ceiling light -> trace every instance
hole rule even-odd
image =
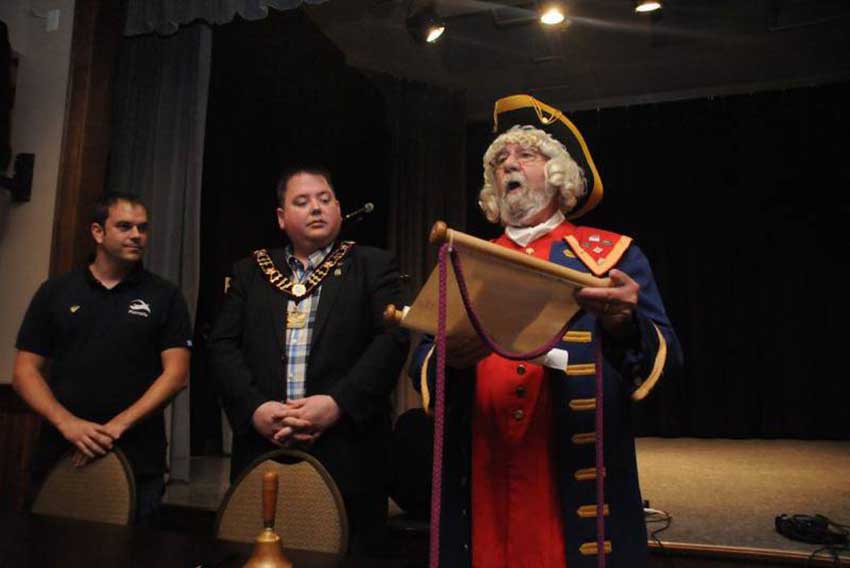
[[[406,20],[406,25],[409,32],[415,41],[422,43],[434,43],[442,36],[446,28],[445,22],[438,16],[433,6],[429,6],[421,10],[408,16]]]
[[[561,7],[557,4],[544,7],[540,14],[540,22],[546,25],[556,25],[562,23],[565,19],[564,13]]]
[[[648,13],[656,11],[662,8],[662,4],[660,1],[646,0],[637,0],[635,4],[635,11],[641,13]]]
[[[426,43],[432,43],[438,40],[445,30],[445,25],[432,25],[427,31],[427,35],[425,39]]]

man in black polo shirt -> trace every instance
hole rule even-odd
[[[165,455],[164,405],[187,385],[191,340],[191,330],[187,306],[181,292],[172,284],[145,270],[140,263],[148,238],[147,208],[137,197],[125,194],[108,194],[95,204],[90,231],[97,245],[93,263],[45,282],[35,294],[19,331],[12,386],[45,421],[31,467],[35,485],[42,481],[51,466],[68,450],[74,450],[74,462],[79,468],[107,453],[115,444],[125,452],[132,466],[137,485],[137,524],[148,524],[158,510],[164,487]]]

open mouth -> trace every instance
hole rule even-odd
[[[516,180],[512,180],[507,182],[505,186],[506,190],[506,193],[509,193],[513,191],[522,187],[522,183],[520,181]]]

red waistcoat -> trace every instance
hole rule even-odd
[[[472,558],[474,567],[487,568],[512,567],[561,568],[566,565],[563,528],[557,485],[551,400],[546,369],[530,362],[509,361],[493,353],[478,364],[476,374],[475,405],[473,417],[472,469]],[[551,245],[573,231],[573,225],[565,223],[523,248],[503,235],[495,243],[547,260]]]

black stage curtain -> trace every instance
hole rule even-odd
[[[666,436],[850,439],[850,422],[846,419],[850,395],[850,379],[842,366],[846,324],[850,315],[844,287],[848,264],[846,227],[850,214],[850,169],[846,139],[850,126],[850,83],[775,92],[580,112],[571,117],[586,137],[607,191],[600,207],[579,222],[631,235],[648,255],[685,353],[685,370],[678,376],[664,377],[649,399],[635,406],[639,434]],[[492,135],[479,123],[469,129],[469,180],[480,179],[480,157]],[[471,192],[469,230],[483,234],[494,234],[475,207],[476,193]]]

